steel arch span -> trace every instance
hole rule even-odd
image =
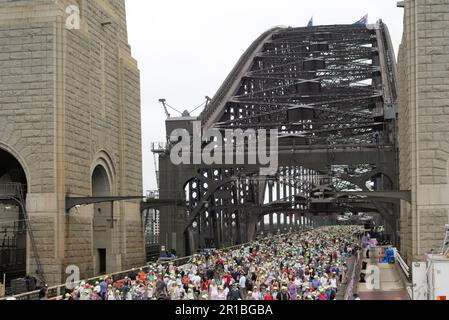
[[[169,154],[175,143],[168,140],[166,152],[160,152],[159,165],[160,198],[173,198],[173,194],[185,195],[188,205],[184,210],[174,207],[163,208],[160,214],[160,242],[168,249],[176,249],[179,254],[189,254],[200,248],[229,246],[253,240],[259,234],[300,227],[305,224],[319,225],[333,223],[337,212],[378,212],[392,232],[396,232],[398,217],[398,204],[394,202],[372,201],[369,197],[354,195],[334,197],[332,192],[351,191],[395,191],[398,187],[396,60],[387,27],[380,19],[374,26],[337,25],[302,28],[272,28],[256,39],[242,56],[211,101],[197,118],[169,118],[166,124],[168,137],[173,129],[185,128],[194,137],[193,120],[201,121],[202,130],[211,129],[221,132],[232,129],[248,130],[277,129],[277,172],[264,177],[259,175],[260,166],[245,162],[241,164],[172,164]],[[250,153],[246,143],[245,154]]]

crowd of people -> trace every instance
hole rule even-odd
[[[126,278],[114,281],[110,276],[105,276],[94,283],[83,281],[75,288],[64,295],[64,300],[335,300],[339,291],[340,285],[348,269],[347,260],[360,249],[357,234],[360,230],[357,226],[333,226],[284,235],[270,237],[232,250],[209,250],[194,256],[186,264],[177,266],[172,262],[163,265],[155,263],[139,270],[133,270]]]

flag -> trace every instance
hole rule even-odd
[[[364,16],[359,20],[355,23],[353,24],[356,25],[367,25],[368,21],[368,14],[367,14]]]
[[[307,25],[307,27],[313,27],[313,16],[312,16]]]

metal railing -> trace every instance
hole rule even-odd
[[[352,297],[354,292],[354,288],[357,282],[357,276],[360,272],[362,265],[363,258],[362,257],[362,250],[359,250],[357,254],[356,260],[354,262],[354,266],[351,275],[349,279],[350,279],[346,289],[346,294],[345,292],[344,300],[350,300]]]
[[[4,198],[17,197],[23,194],[26,189],[26,185],[19,183],[14,183],[10,182],[12,183],[0,183],[0,199]]]
[[[394,253],[395,261],[398,262],[398,263],[400,267],[407,279],[410,279],[410,269],[409,267],[402,257],[397,249],[398,248],[392,248],[394,249]]]
[[[152,142],[151,145],[151,151],[154,153],[163,153],[167,151],[168,146],[166,142]]]

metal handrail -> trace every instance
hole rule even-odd
[[[394,248],[394,255],[395,259],[399,264],[401,268],[401,269],[408,279],[410,278],[410,269],[409,267],[403,259],[398,250],[396,249],[398,248]]]
[[[357,253],[356,261],[355,259],[354,264],[354,266],[351,275],[349,284],[347,285],[346,292],[344,296],[344,300],[350,300],[354,292],[354,286],[356,282],[356,276],[360,273],[361,265],[363,260],[362,256],[362,252],[360,249]]]

